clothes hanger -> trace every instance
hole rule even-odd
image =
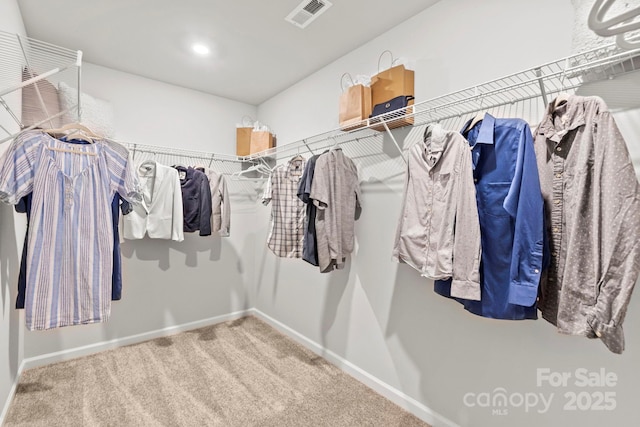
[[[565,64],[565,68],[560,78],[560,82],[561,86],[560,91],[556,97],[552,104],[552,112],[562,105],[567,103],[570,96],[570,94],[565,91],[565,74],[567,66]]]
[[[557,96],[553,102],[553,104],[552,109],[555,110],[562,105],[567,103],[569,98],[570,94],[565,92],[560,92]]]
[[[463,128],[463,132],[466,132],[470,130],[478,123],[483,120],[486,112],[484,111],[479,111],[473,118],[469,124],[464,130]]]
[[[231,175],[231,179],[237,181],[245,180],[250,181],[258,181],[266,179],[265,175],[270,175],[273,170],[262,163],[258,163],[258,164],[251,166],[246,169],[232,173]],[[242,178],[242,176],[251,172],[257,172],[262,175],[262,177],[246,178]]]
[[[338,138],[332,137],[330,138],[333,139],[334,143],[329,149],[329,151],[336,151],[334,150],[339,149],[339,143],[337,139]]]
[[[63,136],[68,139],[78,139],[86,141],[90,143],[94,143],[96,139],[102,138],[87,127],[79,123],[70,123],[58,128],[45,130],[45,132],[54,137]]]
[[[430,138],[432,135],[433,128],[434,124],[429,123],[425,128],[425,130],[423,136],[423,142],[426,142],[428,138]]]

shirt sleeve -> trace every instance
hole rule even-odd
[[[466,146],[466,140],[463,148],[459,165],[460,170],[456,184],[456,203],[454,229],[453,256],[451,292],[451,296],[471,300],[479,301],[481,297],[479,272],[481,252],[481,239],[479,218],[477,206],[475,186],[473,179],[473,171],[471,163],[471,153]]]
[[[266,183],[262,196],[262,203],[263,205],[267,205],[271,202],[273,195],[273,183],[272,183],[274,171],[273,171],[269,177]]]
[[[509,303],[527,307],[533,306],[537,299],[543,256],[544,212],[543,199],[541,191],[532,135],[529,126],[525,124],[520,134],[515,172],[509,191],[504,202],[504,208],[515,221],[513,248],[510,270]]]
[[[329,193],[330,189],[329,172],[327,167],[325,167],[325,157],[320,157],[316,162],[316,166],[314,171],[314,175],[309,196],[318,209],[326,209],[329,203]]]
[[[354,217],[355,221],[359,219],[362,212],[362,196],[360,184],[360,179],[359,175],[358,170],[354,163],[352,163],[354,168],[355,180],[355,190],[356,203]]]
[[[138,177],[135,171],[134,163],[130,157],[128,150],[123,146],[114,142],[108,141],[105,146],[106,150],[107,164],[112,191],[119,193],[122,198],[134,204],[142,201],[142,197]]]
[[[624,336],[622,326],[633,289],[640,273],[640,187],[625,143],[610,113],[606,111],[601,113],[596,125],[596,146],[603,150],[601,165],[596,165],[595,176],[597,185],[600,192],[599,198],[600,202],[601,245],[599,262],[601,266],[600,275],[597,279],[597,295],[595,305],[589,308],[587,320],[596,336],[600,338],[610,351],[620,354],[624,349]]]
[[[208,179],[204,173],[201,173],[200,191],[200,213],[199,236],[208,236],[212,234],[211,226],[212,208],[212,202],[211,191]]]
[[[180,242],[184,240],[184,212],[181,185],[179,175],[177,170],[173,169],[172,168],[171,173],[173,176],[173,184],[172,189],[173,195],[172,218],[172,235],[171,240]]]
[[[217,230],[220,236],[226,237],[230,236],[230,230],[231,208],[230,199],[227,184],[224,176],[220,175],[219,179],[220,181],[218,190],[221,201],[221,215],[219,228]]]
[[[14,205],[18,203],[21,198],[32,192],[35,173],[35,164],[38,151],[44,149],[41,144],[28,139],[28,135],[21,135],[16,137],[0,160],[0,201]]]

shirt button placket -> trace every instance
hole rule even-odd
[[[555,148],[552,156],[553,164],[553,198],[551,208],[551,222],[552,244],[553,250],[552,254],[551,269],[549,276],[549,282],[556,284],[556,288],[559,290],[561,286],[560,280],[556,281],[556,278],[561,277],[563,273],[563,264],[560,258],[560,253],[562,245],[562,226],[564,199],[564,170],[565,162],[562,144],[560,142]]]
[[[70,177],[65,177],[64,187],[65,189],[65,211],[69,211],[70,210],[73,203],[73,195],[74,197],[73,190],[73,181]]]
[[[426,216],[426,239],[425,252],[424,263],[422,269],[422,273],[425,274],[428,272],[429,264],[429,255],[431,251],[431,245],[432,239],[431,232],[432,212],[434,204],[433,203],[433,188],[434,184],[433,173],[432,169],[429,173],[429,178],[431,178],[427,180],[427,199],[429,203],[425,210]]]

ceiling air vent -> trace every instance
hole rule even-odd
[[[326,0],[304,0],[284,19],[300,28],[304,28],[308,25],[328,9],[333,4]]]

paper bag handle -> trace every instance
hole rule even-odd
[[[244,115],[241,120],[242,125],[245,126],[247,125],[247,118],[249,121],[249,126],[246,127],[253,127],[254,125],[254,119],[249,115]]]
[[[378,62],[378,73],[382,72],[381,71],[380,67],[381,63],[381,61],[385,53],[388,53],[391,57],[391,67],[392,67],[394,62],[395,62],[392,52],[389,50],[385,50],[380,54]]]
[[[355,83],[350,73],[346,72],[342,75],[340,82],[342,91],[344,92],[345,91],[344,82],[345,77],[349,77],[349,79],[351,82],[351,86],[355,86]]]

